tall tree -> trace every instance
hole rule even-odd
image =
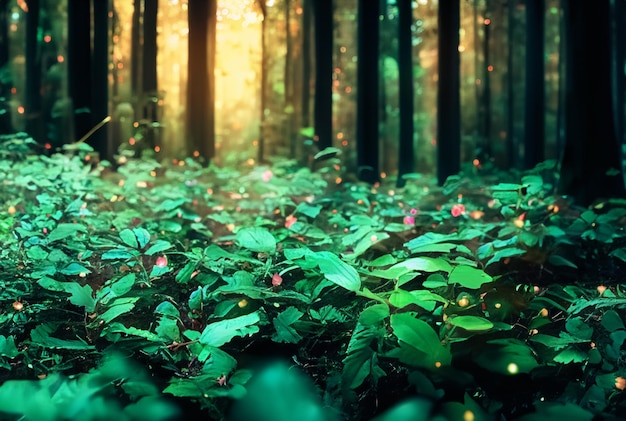
[[[515,136],[515,70],[514,66],[515,42],[515,30],[516,26],[515,11],[517,4],[517,0],[508,0],[507,7],[507,71],[506,75],[507,93],[507,141],[506,145],[507,149],[507,159],[509,168],[516,168],[518,164],[518,160],[516,156],[517,144],[517,140]]]
[[[9,69],[9,46],[8,23],[8,4],[9,0],[0,0],[0,134],[11,133],[13,130],[11,120],[11,109],[9,101],[10,94],[10,90],[12,86]]]
[[[38,53],[38,35],[40,8],[40,4],[39,0],[27,0],[26,27],[26,38],[25,59],[26,77],[25,100],[26,131],[37,141],[44,142],[42,126],[41,109],[41,65],[40,56]]]
[[[397,3],[399,15],[398,18],[398,55],[399,77],[399,111],[400,115],[399,146],[399,160],[398,177],[397,182],[399,187],[404,186],[405,181],[401,176],[414,171],[414,147],[413,143],[414,133],[414,99],[412,42],[413,9],[411,0],[398,0]]]
[[[198,151],[201,157],[205,159],[207,163],[215,156],[215,48],[217,0],[188,0],[188,23],[189,29],[188,58],[187,105],[187,138],[188,152]]]
[[[143,0],[134,0],[133,4],[133,8],[131,32],[131,70],[131,90],[133,94],[137,96],[140,94],[142,85],[141,83],[142,61],[142,47],[141,43],[142,35],[142,8]]]
[[[378,161],[379,141],[379,48],[379,26],[380,2],[368,0],[358,0],[358,36],[357,99],[357,164],[359,168],[359,178],[363,181],[371,183],[379,181],[379,165]]]
[[[526,57],[525,114],[524,167],[529,169],[544,160],[545,130],[545,67],[544,62],[545,0],[526,0]]]
[[[257,156],[257,162],[262,163],[265,159],[264,154],[265,148],[266,115],[265,111],[267,100],[267,73],[268,69],[266,49],[267,22],[267,8],[264,0],[257,0],[257,4],[261,11],[263,18],[261,25],[261,67],[260,110],[260,125]]]
[[[620,157],[621,144],[616,133],[614,106],[612,99],[612,92],[615,87],[611,77],[611,0],[597,0],[591,8],[585,0],[571,0],[562,3],[566,28],[567,55],[566,76],[566,143],[561,165],[560,192],[572,196],[580,205],[588,205],[601,198],[622,197],[626,194]]]
[[[146,143],[152,147],[156,145],[156,135],[152,124],[158,120],[157,111],[158,102],[157,81],[157,28],[158,0],[144,0],[143,23],[143,36],[142,61],[141,71],[142,75],[141,92],[141,114],[140,118],[146,122],[149,126],[146,132]]]
[[[74,111],[74,138],[79,139],[86,135],[92,127],[92,85],[91,78],[92,74],[91,65],[91,17],[90,2],[83,0],[68,0],[68,37],[67,68],[69,84],[69,93]]]
[[[311,71],[312,33],[313,28],[312,21],[313,7],[312,2],[315,0],[302,0],[302,6],[303,10],[302,17],[302,29],[303,33],[302,40],[302,78],[303,84],[302,88],[301,121],[303,127],[308,127],[311,125],[310,112],[311,90],[310,92],[311,80]]]
[[[109,1],[97,0],[93,2],[93,69],[92,85],[93,95],[93,111],[94,123],[100,122],[109,115],[108,102],[109,72],[109,40],[110,36],[109,31]],[[101,159],[111,160],[115,152],[109,142],[108,129],[109,125],[104,125],[92,134],[92,144],[94,148],[99,154]]]
[[[626,68],[626,46],[624,41],[626,38],[626,2],[623,0],[611,0],[612,34],[612,53],[611,70],[614,89],[612,98],[614,111],[615,127],[618,143],[626,146],[625,111],[625,98],[626,80],[625,76]],[[623,153],[622,158],[626,157]]]
[[[460,39],[459,35],[460,25],[460,5],[459,0],[447,0],[439,3],[438,16],[438,48],[439,54],[438,77],[437,112],[437,175],[439,184],[442,185],[449,176],[457,174],[460,170],[460,148],[461,144],[460,127],[460,58],[458,48]]]
[[[332,145],[332,85],[333,63],[333,33],[334,29],[333,18],[333,0],[315,0],[314,5],[315,39],[315,92],[314,119],[315,133],[319,149],[323,149]]]

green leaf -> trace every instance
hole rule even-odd
[[[297,343],[303,338],[292,325],[302,317],[304,313],[292,306],[288,308],[276,316],[273,321],[273,324],[276,330],[276,334],[271,339],[276,342]]]
[[[260,330],[257,325],[260,321],[260,317],[257,311],[249,314],[209,324],[205,327],[199,340],[200,343],[215,347],[219,347],[230,341],[236,336],[242,337],[255,334]]]
[[[96,305],[96,301],[93,297],[93,289],[88,285],[82,286],[76,282],[60,282],[46,276],[43,276],[37,283],[44,288],[53,291],[65,292],[71,294],[69,300],[72,304],[85,307],[85,312],[93,312]]]
[[[450,284],[457,284],[470,289],[477,289],[486,283],[492,282],[493,278],[482,270],[470,266],[462,265],[454,268],[451,272],[448,280]]]
[[[116,296],[121,296],[125,294],[131,290],[135,283],[136,279],[136,273],[128,273],[122,277],[112,283],[111,289]]]
[[[530,347],[520,340],[512,338],[506,338],[502,339],[496,339],[488,341],[485,346],[473,353],[474,361],[482,367],[490,371],[502,374],[513,375],[520,373],[528,373],[539,366]]]
[[[625,325],[620,316],[615,310],[610,309],[605,312],[602,316],[601,325],[609,332],[613,332],[617,330],[625,329]]]
[[[378,363],[378,354],[372,347],[377,348],[377,344],[381,341],[384,330],[381,328],[363,326],[361,323],[358,323],[350,339],[346,352],[346,356],[343,361],[342,380],[342,385],[344,389],[355,389],[361,385],[370,376],[374,387],[380,378],[386,374],[380,367]]]
[[[394,334],[399,340],[420,353],[419,366],[425,367],[433,369],[436,367],[449,365],[451,361],[451,355],[449,349],[443,346],[439,337],[432,327],[427,323],[408,313],[400,313],[391,315],[390,322]],[[418,360],[412,360],[414,363]]]
[[[567,348],[555,356],[554,359],[555,362],[565,364],[574,363],[578,363],[586,361],[588,357],[588,354],[580,350],[572,348]]]
[[[59,271],[63,274],[71,276],[75,275],[86,274],[91,273],[91,271],[82,265],[76,262],[73,262],[68,265]]]
[[[146,250],[145,254],[148,255],[153,255],[162,252],[171,248],[172,248],[172,244],[170,242],[162,240],[157,240],[153,245]]]
[[[119,236],[124,243],[128,246],[132,248],[137,249],[139,248],[139,243],[138,245],[137,239],[133,231],[129,229],[123,229],[119,234]]]
[[[295,213],[300,213],[307,216],[312,219],[315,219],[319,214],[322,209],[322,205],[311,205],[306,202],[301,202],[296,208],[294,212]]]
[[[80,224],[66,223],[62,223],[57,225],[57,227],[51,231],[47,237],[48,242],[50,243],[70,237],[73,237],[80,232],[84,233],[88,231],[85,226]]]
[[[236,241],[239,246],[255,252],[259,252],[271,254],[275,254],[277,242],[274,236],[266,228],[258,227],[252,227],[248,228],[244,228],[238,231],[236,235]]]
[[[482,317],[467,315],[468,316],[463,315],[463,316],[450,317],[447,321],[451,324],[469,331],[483,331],[488,330],[494,327],[493,323],[487,319]]]
[[[365,326],[372,326],[381,322],[390,316],[390,311],[389,306],[385,303],[379,303],[370,306],[364,309],[359,317],[359,323]]]
[[[106,252],[101,255],[101,259],[104,260],[125,260],[130,259],[134,257],[133,254],[132,254],[127,251],[119,249],[114,249]]]
[[[140,249],[144,248],[150,240],[150,234],[146,229],[142,228],[135,228],[134,227],[133,232],[137,239],[138,244]]]
[[[88,344],[81,340],[64,340],[50,336],[50,334],[56,330],[57,325],[50,323],[43,323],[31,330],[30,334],[32,342],[47,348],[79,350],[94,350],[93,346]]]
[[[10,336],[6,337],[0,334],[0,356],[12,358],[16,357],[19,353],[19,352],[15,344],[14,337]]]
[[[139,297],[129,297],[127,298],[119,298],[115,300],[109,308],[97,318],[97,321],[102,321],[108,323],[114,319],[118,317],[131,311],[135,307],[135,303],[139,300]]]
[[[526,252],[526,250],[513,247],[509,247],[511,248],[507,248],[500,250],[496,251],[493,256],[484,266],[488,266],[492,264],[500,261],[506,258],[515,256],[524,255]]]
[[[315,253],[315,258],[320,270],[328,280],[350,291],[356,292],[360,290],[361,284],[360,278],[358,272],[351,266],[344,262],[336,255],[330,252],[324,251]]]
[[[155,309],[155,313],[158,314],[169,316],[173,318],[178,318],[180,317],[180,313],[178,309],[172,303],[168,301],[164,301],[159,304]]]

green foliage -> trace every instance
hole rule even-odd
[[[315,172],[286,161],[267,167],[241,169],[204,167],[189,159],[182,165],[162,164],[150,159],[127,159],[112,173],[105,162],[94,166],[85,160],[89,147],[41,158],[15,148],[0,161],[4,186],[0,216],[0,307],[0,366],[6,373],[0,389],[0,412],[16,419],[63,419],[81,412],[85,419],[97,419],[103,407],[121,419],[169,419],[176,413],[162,395],[193,403],[209,418],[222,419],[233,401],[245,400],[278,416],[283,404],[328,418],[324,406],[350,418],[385,417],[370,402],[415,392],[422,398],[393,407],[388,414],[425,410],[437,417],[505,418],[521,412],[540,417],[560,409],[574,414],[612,417],[625,409],[623,392],[626,296],[621,277],[626,254],[624,203],[614,199],[587,209],[576,208],[565,199],[553,196],[549,163],[524,174],[503,176],[495,186],[483,186],[484,179],[459,175],[439,190],[424,176],[408,175],[403,190],[394,190],[394,179],[374,187],[356,183],[336,184],[337,172],[321,165]],[[256,372],[258,354],[298,366],[315,383],[285,374],[279,366]],[[526,382],[532,386],[516,401],[498,393],[502,378],[510,385]],[[100,358],[102,349],[116,349],[141,361],[152,373],[117,357]],[[276,395],[266,397],[267,379],[289,386],[276,385]],[[322,152],[317,160],[337,159],[333,149]]]

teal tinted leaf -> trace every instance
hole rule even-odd
[[[85,311],[90,312],[94,311],[96,303],[96,300],[92,297],[93,291],[89,285],[82,286],[76,282],[60,282],[46,276],[44,276],[37,282],[41,287],[53,291],[65,292],[71,294],[69,300],[72,304],[85,307]]]
[[[448,283],[444,276],[438,273],[436,273],[428,276],[428,278],[423,282],[422,286],[425,288],[433,289],[447,286],[449,284]]]
[[[86,227],[80,224],[66,223],[62,223],[57,225],[49,234],[47,238],[48,242],[50,243],[70,237],[76,236],[79,232],[83,233],[87,232]]]
[[[158,240],[146,250],[145,254],[148,255],[153,255],[164,251],[169,249],[173,246],[170,242],[162,240]]]
[[[357,243],[354,247],[353,252],[348,256],[352,259],[356,258],[364,253],[371,247],[375,244],[379,242],[383,241],[389,238],[388,234],[384,232],[372,232],[371,235],[367,235]]]
[[[310,218],[315,219],[319,214],[323,206],[319,205],[310,205],[310,204],[306,202],[302,202],[295,208],[295,213],[300,213],[309,217]]]
[[[260,321],[260,317],[257,311],[246,315],[212,323],[206,326],[201,335],[199,342],[203,344],[215,347],[219,347],[230,341],[236,336],[243,337],[257,333],[260,329],[257,325]]]
[[[562,266],[569,267],[575,269],[579,268],[576,264],[562,256],[558,255],[549,255],[551,256],[547,259],[549,263],[555,266]]]
[[[180,332],[177,319],[172,318],[164,316],[161,316],[159,320],[158,324],[155,330],[156,334],[162,339],[169,342],[172,341],[180,341]]]
[[[160,303],[155,310],[155,313],[172,317],[173,318],[178,318],[180,317],[180,313],[178,309],[172,303],[168,301],[163,301],[165,302]]]
[[[288,308],[276,316],[273,321],[273,324],[276,330],[276,334],[271,339],[276,342],[297,343],[303,338],[292,325],[302,317],[304,313],[303,313],[294,307],[288,307]]]
[[[551,335],[541,334],[533,335],[528,339],[534,342],[540,343],[548,347],[554,348],[555,350],[559,350],[564,348],[571,344],[576,343],[583,343],[588,342],[588,340],[582,339],[577,338],[565,332],[561,332],[559,338]]]
[[[350,291],[356,292],[360,290],[361,284],[360,278],[355,268],[342,261],[338,256],[330,252],[324,251],[316,253],[316,261],[319,266],[320,270],[328,280]]]
[[[492,258],[487,262],[485,266],[488,266],[492,264],[500,261],[506,258],[515,256],[524,255],[526,252],[526,250],[513,247],[509,247],[511,248],[507,248],[499,250],[494,253]]]
[[[120,316],[129,312],[134,308],[135,304],[139,299],[139,297],[130,297],[126,298],[120,298],[116,299],[110,307],[96,319],[100,321],[107,323]]]
[[[196,290],[191,293],[188,301],[189,309],[192,310],[201,311],[203,304],[203,298],[204,296],[202,287],[198,287]]]
[[[594,331],[592,326],[579,317],[575,317],[570,319],[566,322],[566,330],[571,334],[577,338],[584,340],[590,340]]]
[[[317,161],[321,161],[332,158],[336,156],[341,154],[341,150],[335,147],[328,147],[314,155],[314,160]]]
[[[149,273],[150,278],[153,278],[161,276],[172,271],[172,269],[169,265],[164,266],[160,266],[154,265],[151,270],[150,275]]]
[[[114,249],[106,252],[102,254],[101,259],[106,260],[125,260],[130,259],[134,256],[133,255],[127,251],[118,249]]]
[[[381,340],[384,330],[380,328],[370,327],[366,327],[358,323],[350,339],[346,353],[346,356],[343,361],[344,366],[342,372],[342,384],[344,388],[350,389],[354,389],[358,387],[370,376],[372,381],[375,385],[379,379],[386,374],[380,367],[378,363],[378,354],[374,350],[377,346],[377,342]]]
[[[95,348],[81,340],[65,340],[50,336],[55,331],[57,327],[55,324],[45,323],[35,327],[35,328],[30,331],[31,341],[36,344],[47,348],[79,350],[91,350]]]
[[[239,246],[255,252],[260,252],[272,254],[275,253],[277,243],[275,237],[266,228],[258,227],[252,227],[248,228],[244,228],[238,231],[236,235],[236,241]]]
[[[386,254],[377,258],[372,261],[366,262],[366,266],[378,267],[383,266],[388,266],[397,263],[397,259],[392,255],[390,254]]]
[[[492,282],[493,278],[482,270],[469,266],[462,265],[454,268],[451,272],[448,280],[450,284],[457,284],[470,289],[477,289],[486,283]]]
[[[554,357],[554,361],[558,363],[566,364],[571,363],[579,363],[587,360],[588,356],[586,352],[572,348],[567,348],[559,353]]]
[[[111,289],[117,296],[121,296],[125,294],[131,290],[134,285],[136,278],[136,273],[128,273],[122,277],[112,283]]]
[[[395,269],[402,268],[407,270],[405,271],[434,272],[440,271],[449,272],[452,268],[449,262],[442,258],[418,257],[414,257],[400,262],[391,267],[390,269]]]
[[[121,240],[128,246],[132,248],[137,249],[139,248],[139,243],[138,245],[137,239],[133,231],[129,229],[123,229],[119,234]]]
[[[139,247],[140,248],[144,248],[150,240],[150,234],[146,229],[142,228],[134,228],[133,231],[134,235],[136,236]]]
[[[71,276],[74,275],[86,274],[91,273],[91,271],[82,265],[76,262],[73,262],[68,265],[59,271],[63,274]]]
[[[493,323],[487,319],[482,317],[467,315],[469,316],[461,316],[451,317],[447,320],[451,324],[469,331],[483,331],[488,330],[494,327]]]
[[[419,319],[408,313],[401,313],[391,315],[390,321],[392,329],[398,340],[413,348],[423,354],[421,360],[420,366],[431,368],[441,365],[449,365],[451,361],[451,355],[449,350],[442,345],[439,337],[432,327],[427,323]]]
[[[124,324],[116,322],[112,322],[104,328],[107,333],[121,333],[134,336],[140,337],[148,340],[154,342],[159,341],[159,337],[154,333],[147,330],[140,329],[133,327],[126,327]]]
[[[19,353],[15,344],[14,337],[10,336],[6,337],[0,334],[0,356],[12,358],[16,357]]]
[[[609,332],[613,332],[617,330],[625,329],[624,323],[620,316],[616,311],[611,309],[612,310],[608,310],[603,314],[601,322],[602,326]]]

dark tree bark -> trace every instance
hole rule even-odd
[[[188,5],[189,38],[188,53],[187,116],[187,132],[188,152],[198,151],[200,155],[207,163],[215,156],[215,79],[214,73],[215,65],[215,41],[217,0],[189,0]]]
[[[27,0],[28,11],[26,14],[26,37],[25,60],[26,77],[25,100],[26,132],[37,141],[41,142],[45,142],[42,126],[41,103],[41,64],[40,57],[38,53],[38,32],[39,24],[40,4],[39,0]]]
[[[80,140],[92,127],[91,106],[92,102],[91,89],[92,84],[91,79],[92,74],[91,67],[91,24],[90,2],[83,0],[68,0],[68,40],[67,63],[69,95],[72,101],[74,116],[74,137]]]
[[[291,0],[284,0],[285,22],[285,47],[284,80],[284,108],[285,112],[284,129],[284,134],[285,140],[288,144],[289,152],[289,156],[291,159],[295,158],[296,152],[296,140],[293,135],[293,120],[294,104],[294,78],[293,41],[290,28],[293,17],[291,15]]]
[[[145,140],[147,145],[154,147],[158,143],[153,123],[158,121],[157,63],[157,26],[158,0],[144,0],[143,27],[142,71],[141,98],[141,119],[149,125],[145,133]]]
[[[309,127],[311,124],[311,113],[310,109],[311,93],[310,89],[311,83],[311,47],[312,29],[313,31],[312,18],[313,11],[312,2],[313,0],[303,0],[302,5],[303,9],[302,22],[302,29],[303,33],[302,40],[302,79],[303,81],[301,102],[301,122],[303,127]]]
[[[0,69],[3,73],[0,76],[0,134],[12,133],[13,131],[11,120],[11,109],[9,101],[10,99],[12,83],[8,69],[9,64],[9,47],[8,24],[8,4],[9,0],[0,0]]]
[[[332,146],[332,83],[333,61],[333,33],[334,29],[333,18],[333,0],[315,0],[314,5],[315,33],[315,93],[314,118],[315,134],[318,146],[320,150]]]
[[[438,181],[441,186],[449,176],[457,174],[460,170],[460,60],[458,48],[459,42],[460,16],[460,5],[459,0],[447,0],[439,3],[438,18],[439,37],[438,41],[439,59],[437,109],[437,170]]]
[[[611,68],[613,84],[613,101],[615,128],[618,143],[622,145],[626,145],[625,128],[625,106],[624,102],[625,98],[625,89],[626,83],[625,79],[626,65],[625,59],[626,53],[626,1],[622,0],[611,0],[612,34],[612,57]]]
[[[582,0],[573,0],[562,3],[565,12],[568,53],[566,92],[566,142],[562,163],[559,189],[562,194],[571,195],[578,204],[589,205],[598,199],[625,196],[625,190],[620,157],[621,145],[617,137],[612,92],[615,87],[611,78],[611,13],[610,0],[597,0],[591,8],[588,3]]]
[[[398,55],[399,77],[399,111],[400,115],[399,140],[399,163],[397,184],[400,187],[404,186],[405,181],[401,176],[414,171],[414,146],[413,142],[414,134],[414,97],[412,48],[412,32],[411,27],[413,23],[412,0],[398,0],[397,3],[399,15],[398,22]]]
[[[357,162],[359,173],[359,177],[362,181],[373,183],[379,181],[378,159],[379,127],[379,24],[380,5],[378,1],[364,0],[358,0],[358,56],[357,79]]]
[[[517,141],[515,135],[515,99],[514,78],[515,72],[514,68],[515,40],[515,27],[516,23],[514,10],[517,5],[517,0],[509,0],[507,4],[507,42],[508,46],[507,53],[507,73],[506,77],[507,89],[507,143],[506,147],[508,164],[509,168],[517,168],[519,163],[517,157]]]
[[[142,0],[134,0],[134,5],[132,18],[131,39],[131,90],[134,96],[139,96],[141,93],[141,89],[142,85],[141,81],[142,65],[142,52],[141,37],[142,33],[141,18]],[[136,117],[140,117],[139,113]]]
[[[490,19],[485,18],[483,24],[484,31],[483,48],[483,54],[484,58],[483,71],[484,69],[482,84],[482,104],[483,114],[481,144],[480,150],[478,154],[479,160],[484,161],[493,158],[493,153],[491,145],[492,116],[491,97],[491,69],[488,67],[491,66],[490,48],[491,40],[491,26]],[[485,7],[485,15],[487,16],[490,12],[490,2],[487,0]]]
[[[524,168],[530,169],[544,160],[545,134],[545,85],[544,44],[545,0],[526,0],[526,73],[525,96],[525,128],[524,151]]]
[[[104,0],[97,0],[93,2],[93,20],[94,24],[93,31],[93,110],[94,125],[100,122],[109,115],[108,102],[108,89],[109,81],[108,76],[109,70],[108,66],[109,62],[109,2]],[[91,143],[102,159],[111,160],[115,152],[109,142],[108,130],[109,126],[105,125],[97,130],[92,136]]]

